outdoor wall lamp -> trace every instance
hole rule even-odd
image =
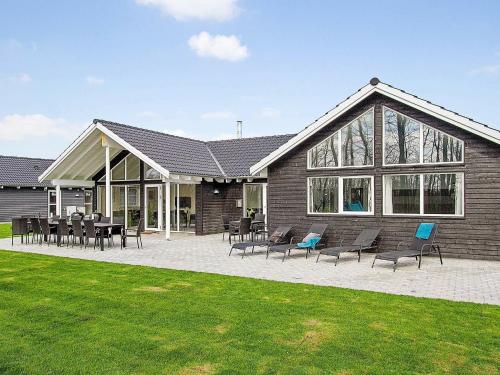
[[[214,194],[219,194],[220,192],[218,188],[214,188],[213,191]]]

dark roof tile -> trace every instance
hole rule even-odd
[[[46,181],[41,183],[38,182],[38,176],[52,164],[55,160],[47,159],[34,158],[11,156],[4,156],[0,155],[0,186],[41,187],[46,187],[51,186],[50,181]]]

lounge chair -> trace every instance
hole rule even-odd
[[[233,244],[229,253],[228,256],[230,256],[233,250],[236,249],[243,251],[242,258],[244,257],[247,249],[251,247],[253,254],[255,247],[268,247],[287,243],[286,239],[288,235],[292,229],[292,226],[279,226],[267,240],[261,241],[255,241],[236,243]]]
[[[358,261],[360,263],[361,251],[370,250],[377,248],[378,244],[378,239],[381,229],[363,229],[351,245],[343,245],[343,239],[340,240],[339,246],[333,247],[325,248],[320,251],[316,260],[318,262],[320,255],[336,256],[335,265],[336,266],[339,259],[341,253],[350,252],[358,252]]]
[[[278,252],[283,253],[282,261],[284,261],[287,253],[290,255],[291,251],[295,249],[302,250],[306,250],[306,259],[309,253],[317,248],[322,246],[321,242],[324,238],[324,234],[329,224],[312,224],[305,237],[303,241],[299,243],[294,243],[294,238],[293,236],[289,244],[277,245],[268,247],[266,255],[266,260],[268,257],[270,252]],[[310,234],[318,234],[317,238],[315,238],[304,241]]]
[[[427,255],[434,251],[438,252],[440,259],[441,265],[443,264],[440,247],[435,241],[438,229],[438,224],[432,223],[421,223],[417,228],[413,240],[410,244],[406,244],[407,250],[400,250],[401,247],[405,246],[405,242],[399,242],[396,251],[390,251],[377,254],[376,255],[372,265],[373,269],[376,259],[382,260],[391,261],[393,262],[393,271],[395,271],[399,259],[405,257],[415,257],[416,260],[419,260],[418,268],[420,269],[423,255]]]

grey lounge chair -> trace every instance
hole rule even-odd
[[[281,233],[279,240],[273,241],[269,238],[264,241],[253,241],[237,243],[233,244],[229,253],[228,256],[230,256],[233,250],[236,249],[243,251],[242,258],[244,257],[247,249],[251,247],[253,254],[255,247],[268,247],[287,243],[286,239],[288,235],[292,229],[292,226],[279,226],[275,231],[275,233]]]
[[[283,254],[282,262],[285,260],[286,254],[290,255],[291,250],[295,249],[302,250],[306,250],[306,259],[309,253],[317,247],[323,247],[324,234],[329,224],[312,224],[308,231],[306,235],[312,233],[316,233],[320,235],[321,239],[314,249],[310,248],[299,248],[295,242],[293,236],[289,244],[277,245],[268,247],[266,255],[266,260],[269,256],[269,252],[278,252]]]
[[[405,246],[405,242],[399,242],[396,251],[390,251],[377,254],[372,264],[373,269],[376,259],[394,262],[393,263],[393,271],[395,271],[399,259],[406,257],[415,257],[416,260],[419,260],[418,268],[420,269],[423,255],[427,255],[434,251],[434,252],[438,252],[441,264],[443,264],[440,246],[434,241],[438,231],[438,224],[432,223],[433,227],[428,238],[424,239],[417,237],[418,230],[421,224],[417,227],[412,243],[406,244],[407,250],[400,250],[401,247]]]
[[[318,262],[320,255],[336,256],[335,265],[336,266],[339,259],[341,253],[350,252],[358,252],[358,261],[360,263],[361,251],[370,250],[377,248],[378,244],[378,239],[381,229],[363,229],[351,245],[343,245],[343,239],[340,240],[339,246],[326,248],[321,250],[320,251],[316,260]]]

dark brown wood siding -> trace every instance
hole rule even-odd
[[[196,234],[210,234],[222,232],[221,215],[229,215],[232,220],[238,220],[243,214],[243,208],[236,205],[236,200],[243,199],[243,183],[234,182],[223,184],[203,182],[197,186],[196,193]],[[214,194],[214,188],[219,190],[219,194]]]
[[[482,259],[500,259],[500,146],[472,134],[417,110],[378,94],[375,94],[298,146],[268,168],[268,201],[269,223],[272,228],[282,224],[296,224],[295,235],[302,236],[313,222],[329,223],[328,238],[332,245],[342,232],[345,240],[352,240],[359,232],[361,228],[374,227],[381,227],[383,231],[380,250],[394,249],[398,242],[410,240],[418,223],[423,221],[439,223],[439,233],[437,238],[445,255]],[[398,217],[382,215],[382,175],[392,173],[425,173],[427,172],[464,172],[465,188],[465,216],[460,218]],[[465,144],[464,163],[459,165],[433,166],[382,167],[382,108],[383,104],[415,119],[463,140]],[[352,169],[307,170],[307,150],[358,116],[371,107],[375,107],[375,167]],[[373,216],[317,216],[307,215],[307,178],[327,175],[343,176],[356,175],[374,175],[375,210]]]

